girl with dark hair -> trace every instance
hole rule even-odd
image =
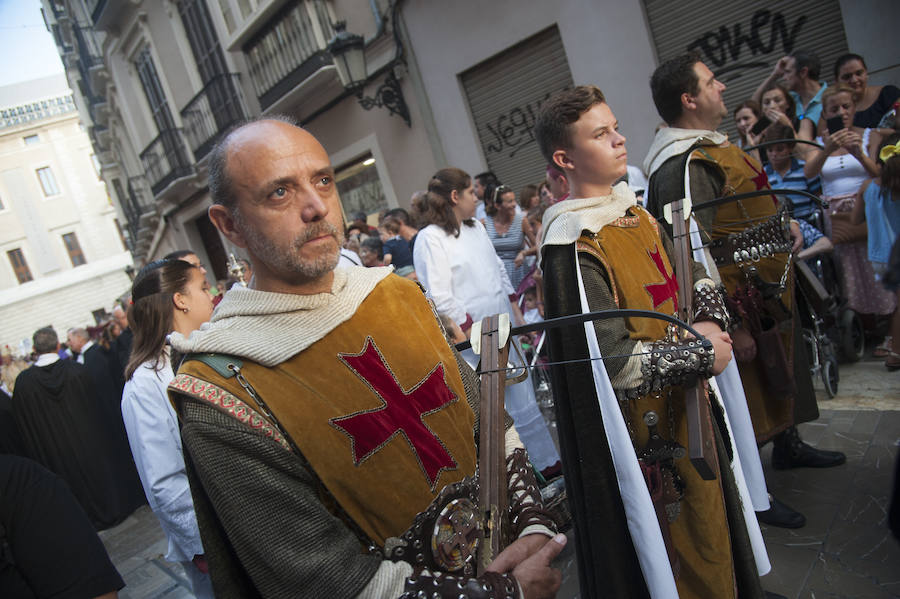
[[[900,89],[892,85],[878,86],[869,86],[867,68],[863,57],[857,54],[847,53],[837,58],[834,67],[835,83],[849,86],[853,91],[856,108],[853,120],[853,124],[858,127],[878,127],[881,120],[900,97]]]
[[[128,319],[134,338],[131,356],[125,371],[126,381],[122,401],[122,412],[130,446],[147,499],[168,539],[167,560],[181,563],[191,584],[193,592],[198,598],[213,597],[182,453],[182,444],[176,417],[167,395],[167,386],[174,376],[167,340],[169,333],[176,331],[187,336],[210,318],[213,308],[208,282],[199,268],[185,261],[164,259],[146,265],[135,278],[132,289],[132,304],[128,312]]]
[[[483,224],[475,219],[476,198],[470,176],[458,168],[445,168],[437,172],[429,181],[427,194],[420,204],[416,220],[422,225],[413,252],[415,270],[420,281],[435,304],[437,310],[456,322],[468,337],[472,323],[492,314],[508,313],[515,325],[523,323],[506,268],[496,254]],[[549,476],[559,470],[559,457],[536,402],[530,379],[506,388],[506,407],[534,465]],[[461,354],[473,366],[478,357],[469,349]]]
[[[739,135],[739,147],[743,148],[757,144],[760,136],[751,134],[751,129],[759,119],[761,112],[759,104],[756,101],[752,100],[746,100],[737,106],[733,112],[733,116],[736,128]]]
[[[794,138],[807,141],[813,140],[816,134],[815,128],[817,124],[808,119],[798,120],[796,116],[796,102],[786,87],[781,83],[773,82],[763,88],[760,98],[761,114],[773,124],[779,124],[791,128],[794,134]],[[796,151],[798,157],[807,160],[814,147],[806,144],[797,144]]]
[[[900,236],[900,134],[895,133],[884,140],[879,147],[878,162],[882,167],[881,175],[864,183],[857,195],[857,200],[852,213],[852,222],[857,223],[867,222],[868,230],[868,258],[879,281],[886,272],[892,247]],[[883,344],[876,351],[876,356],[886,358],[885,364],[889,371],[900,369],[900,311],[895,307],[891,320],[890,331]],[[896,290],[896,303],[900,306],[900,290]]]

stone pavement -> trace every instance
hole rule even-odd
[[[879,599],[900,597],[900,544],[888,532],[886,511],[889,502],[900,429],[900,372],[888,373],[879,361],[867,361],[841,366],[838,396],[828,401],[819,387],[820,420],[800,426],[802,437],[812,445],[846,452],[847,464],[826,470],[799,469],[780,472],[771,468],[771,446],[761,450],[771,493],[807,516],[807,526],[797,530],[762,527],[773,570],[762,579],[765,588],[793,599],[816,599],[852,597]],[[118,527],[99,533],[127,585],[119,597],[144,599],[192,597],[180,567],[162,559],[167,544],[152,512],[145,505]],[[575,543],[571,541],[556,563],[564,571],[564,585],[558,597],[578,597],[577,576],[573,554]]]

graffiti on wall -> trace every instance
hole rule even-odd
[[[748,22],[739,22],[730,26],[722,25],[716,30],[707,30],[687,46],[688,51],[699,51],[703,60],[709,64],[719,78],[727,74],[732,78],[739,76],[742,71],[753,68],[771,66],[772,61],[755,61],[754,57],[777,52],[784,56],[793,52],[795,42],[807,20],[805,15],[798,16],[791,25],[782,13],[761,8],[751,15]]]
[[[534,142],[533,129],[540,107],[554,92],[547,92],[544,97],[509,109],[484,125],[490,135],[482,135],[484,149],[487,155],[509,152],[508,157],[513,158],[517,152],[530,143]]]

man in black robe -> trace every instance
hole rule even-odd
[[[133,475],[121,458],[122,449],[116,442],[115,426],[111,421],[108,409],[95,394],[90,373],[83,365],[71,360],[60,360],[56,352],[59,346],[58,336],[51,327],[38,330],[33,336],[34,350],[39,357],[34,365],[19,375],[13,397],[13,411],[27,457],[32,458],[65,480],[97,529],[110,527],[122,521],[139,505],[127,486],[120,483]]]
[[[108,351],[93,341],[85,328],[74,328],[69,330],[67,337],[68,346],[77,357],[76,361],[84,365],[91,377],[93,394],[99,404],[106,409],[111,426],[109,432],[118,449],[111,457],[118,462],[117,467],[124,474],[118,483],[129,496],[128,504],[136,506],[145,502],[145,496],[129,446],[121,411],[121,392],[115,379],[109,375],[117,361],[112,351]]]

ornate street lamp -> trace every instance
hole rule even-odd
[[[339,21],[333,25],[335,32],[326,49],[331,55],[341,83],[346,90],[356,95],[361,106],[366,110],[371,110],[374,106],[388,108],[390,114],[399,116],[411,127],[410,115],[399,82],[394,73],[394,68],[398,63],[397,59],[387,66],[388,72],[384,81],[377,89],[374,97],[366,97],[363,92],[368,80],[365,53],[365,42],[362,36],[346,31],[346,21]]]

